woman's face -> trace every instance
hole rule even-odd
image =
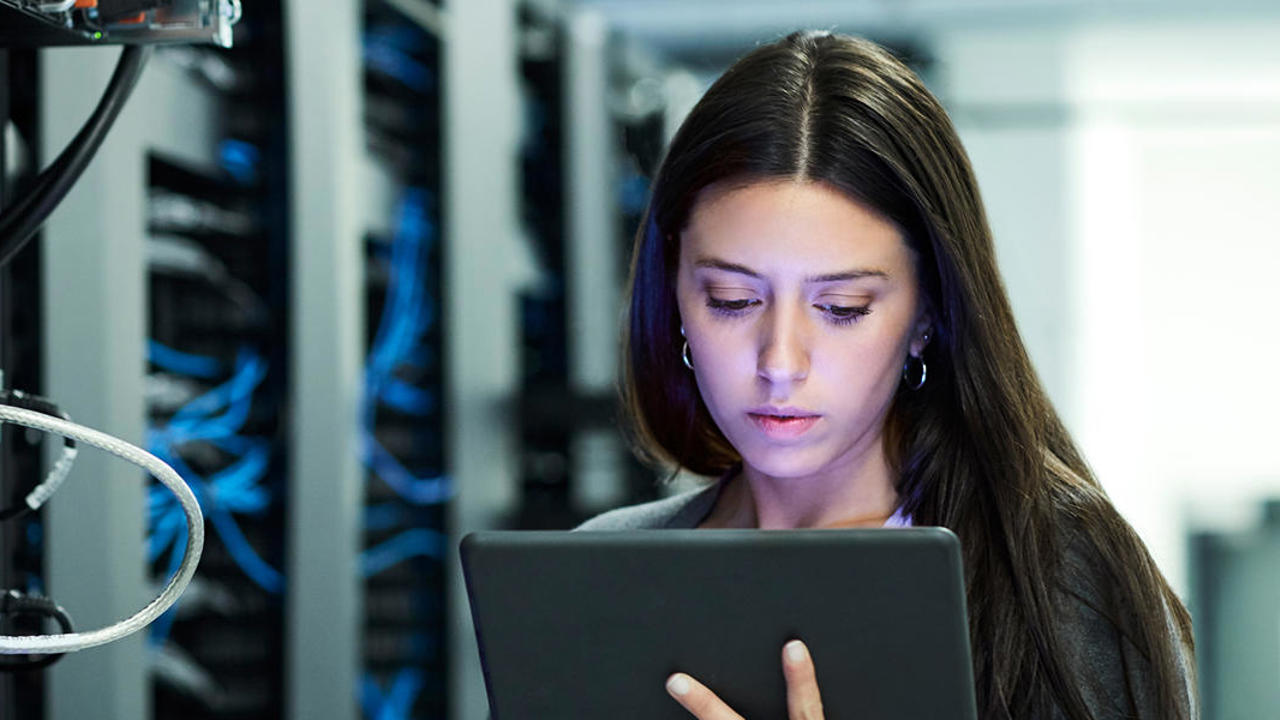
[[[698,197],[681,240],[676,293],[699,391],[715,422],[749,467],[768,476],[794,478],[841,472],[880,450],[881,432],[908,353],[919,355],[928,321],[921,309],[914,258],[895,225],[827,184],[785,180],[732,188],[708,188]]]

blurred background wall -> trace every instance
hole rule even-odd
[[[1280,347],[1273,317],[1280,304],[1280,10],[1265,2],[918,1],[914,2],[702,0],[310,0],[306,3],[246,0],[233,49],[162,48],[100,155],[34,244],[0,277],[0,365],[7,385],[52,395],[78,420],[170,454],[203,489],[211,544],[190,596],[149,637],[71,656],[44,672],[0,676],[0,716],[30,718],[485,718],[485,696],[455,550],[461,535],[482,528],[566,528],[608,507],[654,498],[697,479],[664,486],[628,452],[614,395],[620,306],[631,241],[665,142],[709,83],[743,51],[801,27],[861,34],[888,45],[921,75],[950,112],[977,173],[1018,324],[1047,389],[1116,505],[1140,534],[1195,617],[1206,719],[1273,717],[1280,711],[1280,378],[1271,369]],[[42,513],[0,529],[0,585],[47,591],[88,627],[133,612],[170,565],[173,517],[162,492],[130,481],[130,470],[84,465]],[[4,205],[62,148],[100,92],[116,49],[8,50]],[[33,472],[11,457],[0,472],[0,497],[20,498]],[[38,453],[6,430],[5,453]]]

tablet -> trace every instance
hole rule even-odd
[[[461,554],[493,720],[620,718],[688,720],[691,716],[665,693],[665,680],[674,670],[692,674],[746,718],[786,718],[785,685],[781,668],[781,648],[788,639],[801,638],[811,650],[828,720],[976,719],[961,558],[956,536],[942,528],[766,531],[752,530],[656,530],[587,532],[478,532],[462,539]]]

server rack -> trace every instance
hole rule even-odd
[[[583,518],[582,510],[571,506],[573,416],[580,408],[571,402],[568,353],[569,343],[566,266],[563,89],[564,40],[558,23],[527,3],[519,8],[520,77],[524,111],[521,156],[521,219],[542,279],[520,294],[520,391],[522,399],[520,421],[520,503],[506,522],[509,526],[528,529],[572,527]]]
[[[521,295],[520,502],[504,524],[518,528],[569,528],[607,507],[653,499],[659,494],[654,476],[628,452],[625,421],[615,390],[621,302],[637,217],[620,220],[615,210],[634,178],[620,171],[624,155],[622,127],[610,113],[617,104],[619,62],[612,52],[608,26],[590,9],[555,14],[532,2],[521,5],[521,74],[525,124],[522,160],[522,218],[542,280]],[[646,200],[647,181],[637,191],[641,208]]]
[[[221,130],[207,134],[208,125],[174,129],[151,151],[142,174],[110,174],[109,181],[124,196],[150,203],[122,202],[96,219],[121,224],[120,245],[142,251],[128,260],[147,257],[152,270],[149,292],[138,282],[140,265],[106,283],[121,282],[93,312],[52,315],[55,377],[78,363],[112,367],[112,354],[94,351],[95,339],[123,346],[127,357],[138,357],[144,339],[133,334],[79,338],[81,323],[95,326],[103,315],[139,329],[148,315],[153,373],[142,382],[142,364],[116,364],[104,384],[140,390],[134,398],[147,397],[150,449],[168,458],[201,493],[206,513],[221,517],[244,549],[263,544],[279,556],[280,506],[266,503],[254,527],[241,527],[226,508],[236,494],[216,476],[230,469],[250,469],[275,487],[260,490],[279,498],[279,451],[271,408],[278,405],[280,348],[267,348],[276,366],[246,423],[249,435],[235,438],[260,441],[251,460],[264,459],[258,468],[236,467],[209,438],[176,438],[169,421],[185,421],[194,431],[192,401],[210,391],[231,343],[259,344],[277,334],[247,325],[228,308],[250,297],[262,307],[255,322],[281,322],[281,291],[269,289],[282,275],[278,261],[285,235],[278,211],[282,158],[271,153],[279,148],[279,81],[265,75],[280,63],[268,55],[278,52],[279,6],[258,2],[240,36],[259,40],[231,52],[197,47],[162,50],[143,103],[185,86],[201,111],[217,110]],[[151,707],[157,717],[278,717],[280,689],[280,608],[244,613],[243,608],[269,609],[239,584],[220,534],[214,532],[192,591],[151,629],[152,652],[128,652],[129,662],[104,662],[104,653],[88,652],[71,660],[79,677],[104,676],[110,690],[132,696],[96,709],[111,716],[120,707]],[[38,387],[43,321],[39,244],[34,244],[7,269],[25,298],[21,305],[5,302],[6,315],[15,311],[23,337],[13,379],[29,388]],[[54,221],[59,257],[51,291],[55,307],[85,305],[73,279],[84,272],[110,274],[93,256],[114,235],[59,217]],[[168,574],[181,553],[181,514],[168,492],[155,485],[148,494],[151,555],[158,577]],[[71,516],[79,488],[56,496],[64,521],[55,523],[60,546],[75,546],[83,535],[126,568],[143,557],[128,558],[130,543],[119,546],[83,531],[80,520]],[[214,134],[225,134],[223,160],[233,143],[257,142],[264,156],[255,182],[236,183],[231,162],[218,163],[210,142]],[[23,551],[28,585],[39,585],[43,574],[43,523],[38,515],[25,523]],[[44,90],[60,115],[73,115],[57,102],[77,103],[76,73],[55,60]],[[142,160],[149,142],[128,130],[123,153],[118,142],[100,162],[110,171]],[[54,685],[55,714],[81,714],[94,698],[71,682]],[[11,695],[24,717],[45,716],[43,684],[38,676]],[[93,584],[74,571],[54,583],[76,605],[100,599]],[[140,497],[121,494],[99,510],[106,524],[125,529],[143,508],[113,517],[110,507]],[[33,69],[26,66],[14,87],[27,89],[21,107],[32,115],[39,106]],[[82,190],[69,204],[72,216],[81,198],[105,194],[91,172]],[[123,591],[145,592],[148,585],[113,576],[109,580]],[[143,696],[147,669],[156,670],[155,696],[150,703]],[[149,293],[149,314],[127,301]],[[34,476],[40,465],[35,455],[21,475]],[[98,66],[103,53],[74,51]],[[53,558],[54,571],[70,559],[64,550]],[[73,408],[81,399],[61,392]],[[118,425],[89,422],[120,433]],[[116,494],[108,484],[93,491]],[[245,107],[266,117],[247,117]],[[39,124],[28,119],[32,137]]]
[[[352,718],[360,713],[361,666],[370,667],[359,635],[367,617],[404,618],[405,603],[366,595],[360,565],[381,538],[361,532],[365,491],[376,492],[360,468],[360,407],[365,321],[381,312],[367,307],[362,258],[367,230],[360,220],[362,107],[370,97],[360,85],[361,4],[343,0],[280,1],[275,25],[254,22],[264,2],[248,4],[235,45],[282,48],[284,61],[255,58],[252,72],[283,68],[283,81],[260,88],[287,107],[284,119],[253,121],[225,109],[242,98],[210,87],[201,55],[170,53],[153,62],[93,164],[47,224],[40,271],[42,383],[79,421],[145,445],[149,425],[172,423],[177,407],[163,405],[162,357],[149,355],[149,338],[195,357],[188,374],[199,374],[210,359],[235,369],[237,338],[197,330],[218,318],[177,314],[163,298],[199,291],[224,315],[237,313],[215,290],[153,271],[152,235],[191,241],[273,308],[266,371],[240,435],[277,441],[285,449],[270,458],[267,510],[237,516],[248,545],[286,578],[286,590],[276,601],[255,590],[238,593],[260,601],[250,622],[284,624],[262,634],[278,669],[239,695],[283,695],[273,709],[240,707],[243,716],[279,711],[283,717]],[[108,624],[143,605],[155,567],[147,567],[148,496],[134,468],[93,456],[83,458],[46,515],[45,576],[84,627]],[[466,326],[450,333],[461,347],[439,346],[440,376],[400,378],[440,392],[441,409],[458,398],[436,464],[450,458],[468,478],[469,504],[445,504],[405,521],[408,529],[443,527],[449,514],[465,529],[489,525],[514,477],[507,470],[503,423],[493,423],[493,399],[512,396],[501,362],[478,364],[468,359],[510,357],[514,313],[487,288],[469,286],[449,292],[458,307],[439,307],[441,324],[463,316]],[[235,707],[205,708],[166,679],[153,681],[146,633],[68,657],[48,672],[41,717],[132,720],[182,712],[230,716]],[[246,140],[265,156],[276,137],[287,139],[285,158],[270,161],[281,195],[252,197],[277,209],[295,242],[245,256],[207,234],[164,227],[157,209],[167,204],[232,212],[247,201],[235,173],[245,169],[244,159],[221,158],[219,139]],[[440,66],[487,74],[480,87],[454,93],[435,110],[450,128],[501,124],[515,109],[514,85],[507,87],[504,60],[511,58],[504,3],[452,7],[448,26],[465,28],[435,52],[452,56]],[[491,180],[513,175],[503,167],[505,132],[468,139],[466,178],[435,189],[441,229],[444,215],[465,219],[469,238],[515,238],[514,203]],[[43,155],[59,150],[102,87],[118,48],[61,49],[40,55],[48,68],[38,86]],[[423,629],[459,605],[456,559],[437,565],[424,552],[376,579],[387,582],[409,567],[420,590],[435,581],[439,606],[415,599],[411,621]],[[209,670],[226,657],[203,630],[224,620],[198,588],[171,619],[170,638]],[[458,635],[457,614],[435,641],[452,649],[418,664],[420,670],[478,681],[478,670],[456,671]],[[421,27],[441,29],[439,6],[424,0],[384,0],[375,13],[395,11]],[[213,530],[205,568],[224,583],[245,583],[248,577]],[[470,718],[457,692],[436,692],[425,681],[413,715],[432,716],[444,707]],[[442,279],[479,276],[468,268],[487,253],[482,247],[464,259],[436,248]],[[210,673],[221,685],[237,685],[236,673]],[[215,455],[198,470],[212,475],[222,469]],[[187,395],[226,376],[186,384]],[[445,383],[445,367],[458,369],[463,381]],[[370,281],[378,283],[377,261],[368,264]]]
[[[365,467],[363,538],[360,571],[363,577],[362,670],[359,694],[363,715],[368,718],[444,718],[447,710],[447,647],[445,550],[448,544],[447,505],[454,489],[445,471],[445,370],[442,217],[441,209],[440,42],[431,25],[384,0],[369,0],[364,4],[363,37],[365,163],[370,182],[365,183],[365,368],[360,413],[361,454]]]
[[[149,450],[174,465],[198,494],[210,528],[200,568],[183,599],[150,628],[148,642],[155,718],[277,718],[283,712],[285,507],[287,467],[288,280],[287,162],[279,3],[262,2],[248,8],[234,50],[184,46],[160,51],[158,60],[182,68],[187,79],[214,95],[219,119],[216,146],[209,153],[217,165],[179,159],[154,150],[147,157],[148,295],[149,320],[147,394]],[[167,576],[178,551],[176,507],[162,486],[148,488],[148,556],[155,578]]]
[[[286,222],[280,2],[257,2],[250,7],[233,52],[191,45],[159,49],[94,162],[47,224],[41,299],[49,309],[41,320],[49,394],[60,398],[78,420],[139,444],[168,459],[196,489],[210,524],[204,559],[188,593],[145,633],[64,659],[50,671],[42,708],[28,707],[23,717],[189,718],[280,717],[284,658],[280,589],[269,592],[249,581],[244,559],[279,570],[284,548],[284,396],[287,347]],[[134,471],[89,455],[50,504],[45,565],[53,594],[87,625],[107,624],[141,606],[154,581],[167,574],[183,540],[170,495],[155,486],[144,491]],[[100,87],[116,48],[54,49],[40,55],[46,71],[30,104],[43,110],[43,133],[55,153]],[[254,383],[239,371],[252,348]]]
[[[650,186],[666,147],[665,129],[668,109],[662,79],[669,68],[624,42],[610,45],[609,57],[611,70],[609,81],[611,139],[614,144],[615,167],[612,175],[614,236],[619,248],[614,272],[621,278],[626,278],[634,240],[650,195]],[[654,499],[667,490],[662,483],[663,479],[626,452],[624,461],[620,464],[618,481],[622,488],[624,503],[636,503]],[[637,54],[646,62],[636,62]]]

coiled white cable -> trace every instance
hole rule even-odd
[[[38,510],[59,488],[71,470],[78,453],[76,447],[66,447],[43,482],[31,491],[24,500],[31,510]]]
[[[104,450],[145,469],[176,495],[186,515],[188,535],[184,556],[181,565],[158,596],[133,616],[101,629],[83,632],[30,636],[0,636],[0,654],[42,654],[70,652],[113,642],[140,630],[155,620],[177,600],[192,578],[203,549],[204,533],[203,516],[196,498],[181,476],[168,465],[148,452],[122,440],[93,429],[37,412],[0,404],[0,423],[8,422],[73,439]]]
[[[54,494],[68,475],[74,463],[77,453],[74,440],[65,438],[62,454],[43,481],[29,492],[23,505],[10,507],[0,512],[0,521],[6,521],[20,516],[26,512],[38,510],[48,498]],[[0,390],[0,405],[15,407],[39,412],[68,421],[72,420],[54,404],[43,397],[31,395],[15,389]]]

